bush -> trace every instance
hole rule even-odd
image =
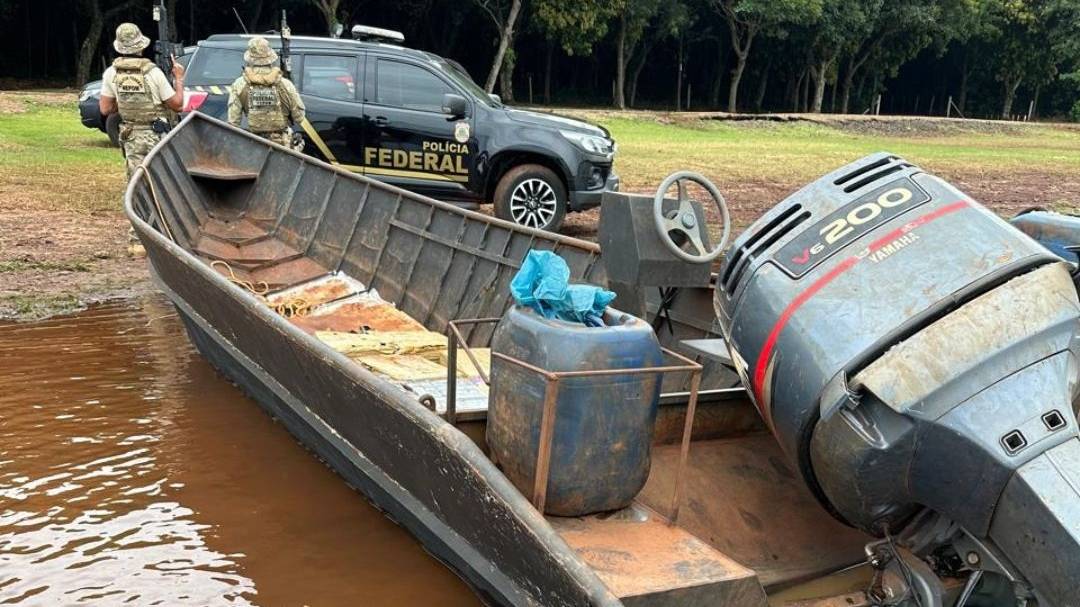
[[[1080,100],[1078,100],[1073,106],[1070,112],[1071,119],[1075,122],[1080,122]]]

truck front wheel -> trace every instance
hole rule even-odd
[[[513,168],[505,173],[498,183],[494,193],[495,216],[523,226],[551,231],[557,231],[565,217],[567,206],[567,196],[566,189],[561,180],[552,170],[541,165],[525,164]]]

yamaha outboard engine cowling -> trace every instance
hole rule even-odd
[[[895,156],[880,153],[840,169],[792,195],[751,226],[729,249],[716,286],[716,309],[733,360],[754,401],[788,457],[824,505],[843,521],[879,536],[897,534],[912,551],[952,573],[975,569],[1001,574],[1042,605],[1077,604],[1076,580],[1080,580],[1080,442],[1073,405],[1078,389],[1080,306],[1067,264],[950,185]]]

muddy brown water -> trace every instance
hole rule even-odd
[[[478,605],[468,587],[316,459],[254,403],[215,372],[190,345],[171,305],[153,296],[136,302],[97,307],[78,315],[29,324],[0,324],[0,604],[33,605]]]

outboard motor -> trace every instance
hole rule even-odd
[[[842,168],[795,193],[759,219],[728,248],[715,291],[716,310],[732,360],[758,409],[789,459],[824,506],[840,520],[884,539],[867,547],[871,565],[901,573],[915,605],[943,604],[939,576],[968,576],[961,601],[967,602],[981,576],[984,590],[997,581],[1008,597],[994,604],[1076,605],[1080,598],[1080,444],[1073,404],[1078,392],[1080,306],[1068,264],[950,185],[896,156],[879,153]]]

